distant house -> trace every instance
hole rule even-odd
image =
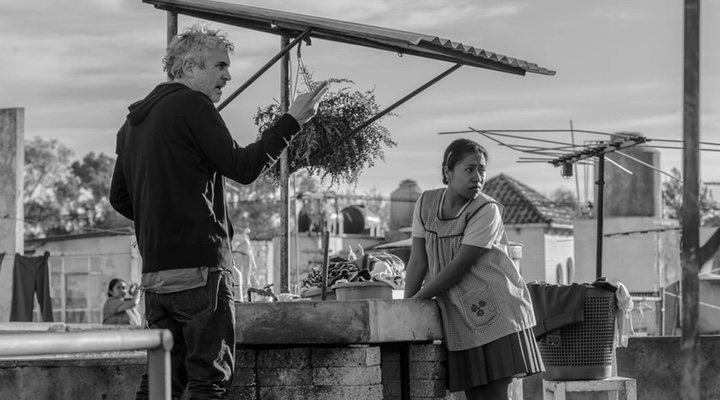
[[[501,174],[486,181],[483,192],[500,202],[504,207],[503,218],[509,240],[522,244],[522,257],[520,264],[523,277],[528,282],[537,280],[552,283],[568,283],[575,281],[573,223],[574,211],[566,207],[558,206],[549,199],[528,186],[505,174]]]
[[[98,232],[25,240],[25,255],[38,255],[48,251],[50,255],[49,262],[50,284],[54,321],[70,323],[102,323],[102,308],[107,296],[107,286],[112,278],[121,278],[129,282],[140,282],[141,268],[141,259],[135,241],[134,235],[127,233]],[[40,320],[38,307],[35,306],[35,320]],[[144,309],[141,303],[140,310]]]

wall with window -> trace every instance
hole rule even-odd
[[[574,237],[566,230],[549,229],[544,236],[544,253],[546,266],[553,266],[553,268],[548,268],[548,273],[546,276],[547,282],[559,284],[567,284],[575,281],[573,253],[574,253]]]
[[[132,235],[81,235],[30,241],[25,246],[32,249],[36,255],[46,251],[50,252],[49,264],[50,282],[54,321],[70,323],[101,323],[103,305],[107,297],[107,286],[112,278],[121,278],[129,282],[140,282],[141,272],[140,257]],[[33,320],[41,321],[39,309],[36,303]]]

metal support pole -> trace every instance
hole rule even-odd
[[[289,293],[289,287],[289,197],[289,178],[290,174],[289,157],[289,153],[287,149],[280,155],[280,165],[281,169],[280,178],[281,202],[280,245],[280,293]],[[286,51],[282,57],[280,73],[280,108],[281,114],[286,113],[289,108],[290,100],[290,58]],[[283,35],[281,38],[281,48],[287,48],[289,43],[289,38]]]
[[[681,347],[682,373],[680,385],[680,395],[683,400],[700,400],[700,381],[701,371],[698,320],[699,312],[699,227],[700,223],[699,206],[699,144],[700,134],[699,130],[700,110],[700,0],[685,0],[684,7],[684,79],[683,112],[683,183],[681,264],[683,268],[682,275],[682,330]]]
[[[72,332],[38,332],[8,333],[0,335],[0,357],[37,356],[60,354],[95,353],[100,352],[142,350],[148,350],[148,381],[151,400],[170,400],[171,394],[170,375],[170,351],[173,346],[173,337],[169,330],[145,329],[147,330],[124,330]]]
[[[168,11],[167,13],[167,44],[169,45],[173,38],[177,35],[178,31],[178,15],[176,12],[172,12]]]
[[[149,372],[148,376],[149,394],[150,399],[171,399],[171,378],[170,355],[170,351],[162,348],[147,350],[147,369]]]
[[[596,216],[597,220],[597,234],[596,257],[596,279],[602,277],[602,265],[603,239],[604,225],[603,227],[604,217],[604,181],[605,153],[600,153],[598,157],[598,179],[596,182],[598,188]]]
[[[323,234],[323,258],[322,273],[321,296],[321,300],[326,300],[327,294],[328,277],[329,261],[329,240],[330,232],[326,229]]]

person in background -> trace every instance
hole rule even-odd
[[[228,397],[233,379],[235,359],[235,318],[231,250],[233,231],[228,215],[225,194],[225,176],[242,184],[250,184],[276,161],[293,137],[315,114],[320,100],[326,90],[326,82],[307,93],[298,95],[285,114],[263,133],[257,141],[242,148],[235,142],[214,104],[220,100],[223,88],[231,78],[229,53],[234,47],[222,32],[196,24],[171,40],[163,61],[168,80],[156,86],[145,98],[130,105],[126,120],[117,135],[116,148],[117,158],[111,184],[110,203],[121,215],[133,220],[139,250],[143,260],[141,288],[144,292],[146,321],[151,329],[167,329],[173,334],[174,345],[171,351],[172,398],[180,398],[186,389],[192,399],[224,399]],[[136,399],[148,399],[148,373],[142,376]]]
[[[104,304],[103,309],[103,324],[112,325],[129,325],[138,326],[142,325],[142,318],[136,308],[140,300],[140,293],[137,284],[134,283],[128,287],[127,282],[119,278],[114,278],[109,282],[107,294],[108,298]]]
[[[464,391],[467,399],[508,400],[508,386],[513,378],[526,376],[544,371],[544,366],[532,330],[535,320],[529,292],[517,268],[507,254],[508,242],[502,220],[502,206],[481,191],[486,178],[488,154],[482,146],[468,139],[459,139],[452,142],[445,151],[442,163],[442,180],[446,187],[424,192],[415,204],[412,228],[412,247],[406,275],[405,298],[428,299],[436,297],[441,313],[445,345],[448,349],[448,385],[451,392]]]
[[[233,260],[240,276],[240,281],[239,285],[243,296],[240,300],[249,301],[251,299],[243,298],[248,288],[261,288],[256,276],[256,263],[253,252],[253,248],[249,238],[250,228],[244,228],[241,233],[239,239],[234,241],[234,248],[232,252]]]

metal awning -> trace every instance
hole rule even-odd
[[[309,37],[379,49],[406,54],[521,75],[528,72],[546,75],[554,75],[555,71],[541,67],[534,63],[496,53],[435,36],[391,29],[344,21],[301,14],[208,0],[143,0],[159,9],[244,28],[296,38],[302,31],[311,30]]]

